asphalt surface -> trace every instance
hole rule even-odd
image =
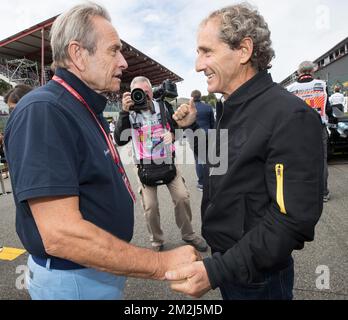
[[[304,250],[294,253],[295,265],[295,283],[294,296],[296,300],[348,300],[348,165],[348,157],[344,158],[335,158],[329,168],[330,174],[329,182],[331,193],[331,200],[325,205],[322,217],[316,229],[316,238],[314,242],[307,244]],[[12,262],[0,261],[0,300],[25,300],[30,299],[26,289],[16,289],[23,285],[23,267],[26,263],[27,255],[25,254]],[[128,279],[125,292],[125,300],[182,300],[189,299],[180,294],[173,293],[165,282],[134,279]],[[0,246],[23,248],[15,232],[15,209],[12,195],[0,196]],[[171,199],[169,193],[165,187],[159,187],[159,197],[162,225],[166,238],[165,250],[185,244],[181,240],[179,231],[176,227]],[[200,232],[200,213],[199,209],[202,193],[196,190],[196,181],[194,165],[184,165],[181,169],[187,185],[191,193],[191,205],[193,213],[193,226],[196,231]],[[134,237],[132,243],[144,247],[150,247],[149,239],[140,202],[138,201],[136,207],[135,216],[136,220]],[[330,287],[319,290],[316,285],[321,271],[320,266],[327,266],[330,273]],[[211,292],[204,296],[204,300],[221,300],[220,292],[216,290]],[[127,166],[127,171],[133,186],[136,182],[132,166]],[[6,191],[11,191],[10,181],[5,179]]]

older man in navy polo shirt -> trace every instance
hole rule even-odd
[[[193,247],[187,246],[171,251],[160,253],[130,245],[134,225],[133,209],[134,195],[117,152],[110,140],[108,125],[102,115],[107,100],[100,93],[119,90],[122,73],[128,66],[121,52],[122,46],[119,36],[111,23],[108,13],[97,4],[78,5],[56,19],[51,32],[51,43],[56,71],[53,81],[29,94],[18,104],[9,121],[5,134],[5,141],[17,212],[17,232],[24,246],[30,254],[28,284],[30,294],[33,299],[122,299],[126,276],[163,280],[166,271],[179,265],[192,262],[200,257]]]

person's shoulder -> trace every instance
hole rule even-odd
[[[18,103],[13,111],[9,120],[9,124],[13,123],[22,118],[31,117],[32,121],[35,121],[35,119],[39,119],[41,115],[46,114],[55,114],[61,110],[60,104],[61,98],[59,90],[52,89],[49,85],[45,85],[34,90],[25,95]],[[35,115],[32,118],[31,115]]]
[[[277,84],[271,88],[270,88],[264,96],[262,102],[262,107],[260,108],[258,113],[254,115],[254,118],[263,123],[266,127],[273,126],[281,126],[285,123],[291,122],[293,120],[299,117],[305,119],[308,121],[312,121],[314,118],[320,122],[320,117],[319,113],[307,105],[304,101],[281,86]]]
[[[197,102],[196,101],[196,106],[199,108],[209,109],[213,109],[213,107],[209,104],[205,102],[201,101]]]
[[[17,105],[16,108],[20,109],[30,105],[40,104],[43,106],[47,104],[58,104],[60,92],[50,83],[46,85],[35,89],[30,92],[23,97]]]
[[[214,108],[210,105],[211,104],[206,103],[204,103],[207,108],[212,109]]]
[[[270,96],[273,102],[271,107],[274,111],[278,110],[285,114],[289,114],[295,112],[308,112],[311,108],[301,99],[294,94],[290,92],[285,88],[277,84],[270,89]]]
[[[313,82],[322,84],[327,85],[327,82],[325,80],[319,79],[313,79]]]
[[[294,89],[297,83],[298,82],[295,82],[286,87],[285,88],[288,92],[292,92]]]
[[[292,101],[290,102],[297,101],[303,101],[300,99],[294,94],[288,91],[289,87],[285,88],[278,84],[275,84],[269,91],[271,96],[275,99],[280,99],[285,101]]]

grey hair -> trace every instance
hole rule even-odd
[[[103,17],[111,23],[111,18],[108,12],[101,6],[92,2],[87,3],[78,5],[72,8],[58,17],[53,24],[50,34],[53,60],[53,70],[57,67],[67,67],[67,63],[70,59],[68,52],[68,46],[71,41],[78,41],[92,56],[96,51],[98,41],[94,26],[91,18],[97,16]]]
[[[299,75],[312,74],[315,72],[316,66],[313,62],[309,61],[303,61],[299,66],[297,71]]]
[[[275,56],[275,53],[272,47],[271,34],[268,25],[265,20],[256,9],[255,9],[248,3],[244,2],[236,5],[225,7],[210,14],[209,17],[204,20],[201,25],[207,24],[211,19],[220,19],[221,23],[220,35],[220,39],[227,44],[233,50],[239,49],[242,40],[249,36],[252,39],[254,48],[252,57],[251,58],[251,64],[256,70],[261,71],[271,67],[270,63]]]
[[[132,81],[130,86],[131,90],[133,90],[135,85],[135,84],[140,83],[148,83],[148,84],[152,89],[152,85],[149,79],[143,76],[141,76],[134,78],[133,81]]]

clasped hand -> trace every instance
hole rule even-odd
[[[211,287],[207,272],[201,257],[197,252],[198,256],[196,261],[185,264],[180,265],[176,268],[172,270],[165,273],[166,280],[170,282],[170,286],[172,290],[186,295],[195,298],[199,298],[211,290]]]

